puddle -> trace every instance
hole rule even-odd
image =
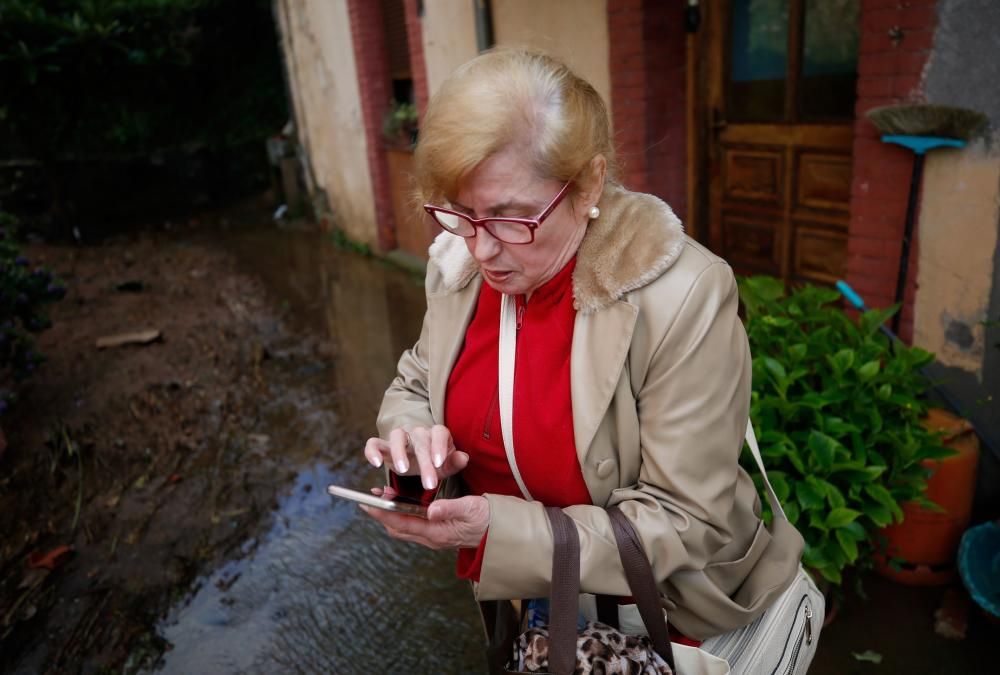
[[[328,482],[360,487],[376,485],[380,478],[361,458],[362,440],[374,430],[374,417],[399,355],[418,335],[424,307],[423,290],[412,276],[372,260],[339,251],[322,235],[295,232],[265,231],[220,234],[216,243],[236,252],[247,268],[262,277],[287,312],[287,320],[300,338],[269,355],[277,362],[282,396],[268,403],[258,431],[272,458],[283,457],[297,476],[279,501],[266,534],[243,543],[243,555],[197,581],[189,596],[171,610],[158,631],[173,647],[164,654],[160,673],[240,673],[319,672],[344,674],[378,672],[437,673],[484,673],[479,620],[468,584],[454,578],[454,553],[433,551],[391,539],[352,503],[334,500],[324,493]]]

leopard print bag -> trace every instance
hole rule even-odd
[[[629,586],[649,636],[627,635],[607,624],[592,621],[577,630],[580,585],[579,572],[579,537],[574,523],[560,508],[548,507],[546,511],[553,529],[554,547],[549,625],[532,627],[513,639],[513,653],[502,671],[509,673],[550,673],[554,675],[624,674],[633,675],[672,675],[679,670],[679,675],[730,675],[728,663],[694,647],[671,644],[666,622],[651,568],[633,526],[617,507],[609,508],[608,512]]]
[[[672,675],[673,671],[669,664],[654,650],[648,637],[626,635],[611,626],[598,622],[587,622],[584,628],[578,632],[576,648],[576,665],[574,673],[578,675],[604,674],[611,675]],[[544,626],[527,630],[518,637],[515,646],[516,672],[543,673],[548,669],[549,631]]]

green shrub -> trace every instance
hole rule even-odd
[[[30,261],[21,254],[16,239],[16,221],[10,216],[0,211],[0,415],[15,397],[9,385],[30,375],[43,361],[42,356],[35,351],[32,336],[50,327],[52,323],[44,312],[44,306],[65,296],[65,286],[44,267],[31,268]]]
[[[921,397],[933,384],[919,369],[933,360],[933,353],[889,341],[878,328],[897,308],[866,312],[855,322],[838,307],[838,291],[808,285],[787,293],[781,280],[762,276],[739,279],[753,361],[752,417],[770,478],[789,518],[806,539],[803,563],[836,585],[842,582],[842,571],[849,566],[869,567],[876,549],[877,530],[903,518],[899,503],[912,499],[929,506],[925,493],[927,473],[922,460],[949,455],[937,435],[922,428],[920,421],[928,406]],[[747,452],[742,458],[760,488],[762,482]]]

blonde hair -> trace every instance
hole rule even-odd
[[[614,151],[606,106],[594,88],[555,58],[536,51],[500,48],[486,52],[461,66],[448,77],[431,100],[422,124],[414,158],[419,199],[427,203],[455,197],[460,181],[480,163],[496,153],[511,147],[524,151],[540,176],[565,182],[576,177],[584,184],[592,177],[582,172],[599,153],[607,160],[609,176],[614,177]]]

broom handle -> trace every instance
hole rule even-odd
[[[914,156],[905,222],[900,263],[898,271],[895,298],[895,303],[900,303],[900,310],[892,317],[892,333],[899,333],[900,322],[903,309],[902,304],[905,292],[912,236],[925,155],[918,151]]]

